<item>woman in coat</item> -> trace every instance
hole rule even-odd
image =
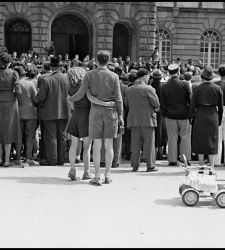
[[[19,114],[18,103],[16,95],[21,93],[19,82],[19,77],[17,72],[9,68],[8,67],[11,57],[7,52],[1,52],[0,55],[0,165],[5,165],[3,166],[8,167],[13,164],[10,161],[10,151],[12,143],[18,143],[21,137],[20,126]],[[5,155],[3,164],[3,143],[4,145],[4,155]]]
[[[221,124],[223,111],[223,94],[221,88],[212,82],[214,75],[213,70],[211,66],[207,66],[203,71],[201,75],[203,82],[199,86],[198,85],[193,93],[190,108],[190,120],[196,113],[194,120],[193,126],[192,143],[192,151],[198,155],[199,164],[202,165],[204,164],[204,155],[208,155],[210,166],[214,168],[214,157],[218,152],[218,128]]]
[[[155,129],[155,139],[156,155],[156,159],[158,160],[162,160],[163,158],[163,147],[166,148],[167,144],[167,134],[165,122],[164,117],[161,115],[160,110],[157,113],[157,126]],[[165,83],[161,82],[163,75],[163,74],[160,70],[155,70],[152,75],[153,79],[151,84],[153,88],[155,88],[158,98],[160,98],[160,94],[162,86]]]

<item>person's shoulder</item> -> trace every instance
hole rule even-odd
[[[136,85],[134,84],[132,85],[130,85],[126,90],[126,92],[129,92],[133,90],[134,89],[136,89]]]
[[[213,82],[217,85],[223,87],[221,86],[225,86],[225,81],[223,80],[220,80]]]
[[[221,85],[225,83],[220,82],[222,81],[218,81],[216,82],[212,82],[212,85],[214,88],[221,89]]]
[[[122,83],[121,82],[121,87],[124,89],[128,89],[128,86],[126,84]]]
[[[48,73],[45,73],[39,76],[38,79],[43,79],[47,77],[52,73],[50,72],[46,72]]]
[[[182,83],[183,84],[186,86],[189,86],[189,82],[186,80],[180,80]]]

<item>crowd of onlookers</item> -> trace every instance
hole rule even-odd
[[[216,76],[211,67],[203,67],[201,60],[195,64],[191,58],[184,62],[179,58],[169,61],[159,59],[157,47],[150,58],[139,58],[134,62],[129,55],[124,59],[120,56],[111,58],[107,65],[108,69],[118,75],[123,99],[123,114],[125,130],[121,137],[121,146],[115,148],[115,154],[117,158],[113,162],[112,167],[118,167],[122,158],[130,160],[134,171],[137,171],[141,161],[147,162],[157,160],[168,159],[169,165],[176,165],[182,154],[186,155],[189,162],[194,159],[203,162],[207,155],[211,166],[221,164],[222,144],[221,136],[216,128],[220,128],[222,123],[223,95],[223,88],[224,66],[219,67],[220,76]],[[48,129],[51,130],[51,126],[40,119],[41,114],[46,111],[41,110],[44,94],[40,91],[40,85],[45,75],[51,74],[55,71],[61,72],[68,80],[70,69],[76,67],[82,68],[87,72],[98,68],[98,60],[87,55],[81,61],[77,53],[74,58],[69,58],[68,54],[54,56],[54,50],[48,50],[46,56],[40,56],[32,50],[18,56],[16,51],[6,58],[1,54],[2,69],[11,69],[18,73],[20,85],[23,87],[19,90],[15,84],[13,92],[17,94],[20,124],[16,125],[15,118],[6,118],[15,125],[11,127],[14,131],[10,137],[9,143],[4,142],[2,135],[0,139],[0,155],[7,156],[8,149],[6,145],[10,144],[10,154],[9,159],[14,159],[16,164],[22,165],[22,160],[26,161],[31,165],[47,165],[46,156],[47,146],[43,137]],[[61,159],[53,164],[62,164],[69,161],[69,150],[71,143],[71,137],[66,128],[73,111],[73,105],[70,101],[68,113],[68,117],[56,119],[65,119],[64,124],[59,124],[65,136],[66,144],[66,150],[61,146],[62,152]],[[205,81],[212,83],[219,80],[220,90],[207,85],[207,89],[195,88]],[[75,162],[82,161],[83,138],[80,138],[77,149]],[[151,115],[154,119],[149,123],[152,118],[148,117],[149,109],[147,101],[151,103],[152,110]],[[7,109],[8,114],[4,111],[5,116],[13,116],[11,109]],[[143,85],[151,86],[152,90],[142,90]],[[105,167],[104,157],[100,158],[100,166]],[[147,151],[155,151],[147,160]],[[208,130],[213,129],[218,132],[207,131],[208,124],[213,124]],[[5,160],[5,166],[10,166],[12,162]],[[195,114],[195,124],[189,124]],[[19,129],[23,139],[18,140]],[[212,155],[216,155],[220,151],[215,162],[216,156],[212,161]],[[4,163],[3,156],[0,157],[0,164]],[[0,102],[5,100],[0,93]],[[148,142],[145,140],[151,133],[151,137]],[[139,126],[143,130],[133,131]],[[53,66],[55,57],[58,65]],[[132,120],[131,115],[136,117],[137,121]],[[153,130],[144,130],[150,126]],[[202,118],[208,113],[208,118]],[[4,126],[0,130],[7,130]],[[210,97],[210,92],[215,94]],[[146,103],[143,102],[147,95]],[[55,111],[49,110],[49,114]],[[197,145],[203,145],[200,149]],[[14,73],[11,77],[16,77]]]

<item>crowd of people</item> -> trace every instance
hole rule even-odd
[[[208,161],[213,168],[224,163],[222,146],[225,135],[225,121],[223,109],[225,94],[225,65],[220,65],[218,70],[219,76],[215,74],[211,66],[203,67],[201,61],[196,64],[190,59],[185,64],[178,58],[169,62],[160,60],[157,47],[150,58],[140,58],[136,61],[132,61],[129,55],[123,60],[121,56],[111,58],[108,51],[98,51],[96,60],[88,55],[81,61],[78,54],[71,60],[68,54],[56,56],[53,45],[46,56],[40,56],[32,50],[18,57],[15,51],[10,55],[5,48],[0,53],[0,165],[8,167],[14,164],[21,166],[25,163],[36,166],[40,164],[49,166],[62,165],[66,162],[70,162],[69,178],[75,181],[80,179],[76,172],[76,164],[82,160],[84,164],[84,171],[82,179],[89,180],[91,184],[102,185],[100,166],[105,168],[104,183],[112,183],[110,174],[111,168],[119,167],[122,158],[131,161],[132,171],[138,171],[141,162],[146,162],[147,172],[157,171],[156,160],[167,159],[170,166],[176,166],[178,160],[183,161],[182,154],[186,156],[189,165],[191,160],[198,160],[201,165]],[[94,160],[95,176],[90,175],[90,160]]]

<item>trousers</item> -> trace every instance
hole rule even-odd
[[[143,144],[143,150],[145,153],[145,159],[147,167],[148,168],[154,168],[155,166],[155,159],[156,161],[155,154],[155,127],[146,127],[139,126],[135,127],[131,127],[131,167],[139,167],[140,165],[140,155],[142,146]]]
[[[180,120],[165,118],[167,134],[168,136],[168,161],[171,162],[177,162],[178,154],[177,150],[178,136],[180,136],[180,155],[185,154],[187,160],[191,160],[191,126],[188,119]]]
[[[222,149],[222,141],[225,142],[225,112],[224,114],[225,110],[225,105],[223,108],[223,116],[221,126],[219,126],[218,135],[218,154],[214,155],[214,163],[218,165],[222,164],[221,163]],[[225,153],[224,155],[224,164],[225,162]]]
[[[59,165],[63,165],[65,161],[66,140],[65,132],[68,120],[66,119],[59,119],[55,120],[42,120],[44,127],[44,141],[46,153],[46,159],[49,164],[54,165],[58,164]]]

